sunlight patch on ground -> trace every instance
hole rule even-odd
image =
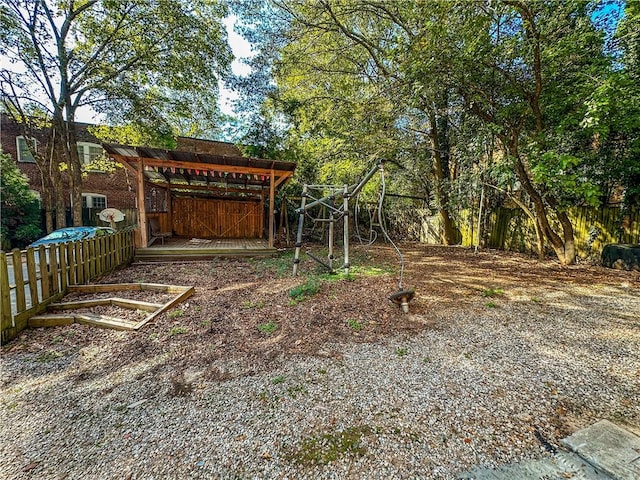
[[[256,290],[257,293],[272,294],[276,294],[288,291],[294,287],[299,283],[299,278],[290,278],[292,279],[276,280],[278,281],[267,282],[263,284],[258,288]]]
[[[221,288],[216,291],[220,292],[225,292],[239,290],[248,289],[252,287],[254,287],[259,284],[256,282],[249,282],[245,283],[235,283],[231,285],[224,287]]]

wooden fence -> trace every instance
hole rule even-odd
[[[173,201],[172,229],[177,236],[204,238],[261,238],[263,234],[263,205],[260,199],[251,200],[190,198],[175,197]]]
[[[60,244],[30,248],[24,251],[16,249],[8,254],[0,251],[0,338],[3,345],[17,336],[20,331],[24,330],[30,317],[45,310],[48,304],[56,301],[63,297],[69,285],[86,284],[103,274],[131,261],[134,254],[134,231],[124,231],[113,235]]]
[[[594,256],[599,256],[604,246],[610,243],[622,243],[633,244],[640,243],[640,208],[632,209],[623,216],[619,207],[602,207],[598,208],[584,207],[578,207],[570,210],[569,215],[573,225],[577,252],[581,257]],[[486,247],[524,252],[536,252],[536,238],[534,226],[530,218],[526,216],[522,210],[505,208],[501,207],[490,213],[484,228]],[[471,246],[477,243],[477,213],[467,212],[460,226],[463,246]]]

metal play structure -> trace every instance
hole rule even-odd
[[[357,203],[358,194],[377,172],[380,172],[382,188],[377,209],[378,220],[380,228],[386,239],[394,248],[399,257],[401,266],[398,287],[398,291],[389,296],[389,300],[400,306],[406,314],[409,310],[409,302],[413,299],[415,292],[411,290],[405,290],[402,286],[405,263],[404,258],[399,249],[389,236],[384,225],[382,208],[385,194],[385,179],[383,161],[378,161],[376,165],[365,175],[359,183],[352,185],[303,185],[301,205],[296,211],[299,216],[296,239],[293,267],[293,276],[297,275],[301,252],[303,228],[305,216],[309,215],[315,223],[328,222],[328,253],[326,262],[307,252],[310,257],[333,273],[334,271],[334,237],[335,223],[343,221],[343,270],[347,275],[350,269],[349,256],[349,201],[355,197]],[[312,208],[323,206],[329,211],[328,218],[312,217],[309,212]],[[328,191],[328,195],[320,196]]]

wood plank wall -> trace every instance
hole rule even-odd
[[[160,226],[160,232],[172,232],[172,226],[170,222],[169,216],[167,212],[147,212],[147,223],[152,218],[157,218],[159,222]]]
[[[173,202],[173,230],[176,236],[203,238],[262,238],[264,226],[262,201],[257,200],[204,199],[200,198],[188,198],[174,197]]]
[[[16,249],[8,254],[0,251],[0,337],[2,346],[25,329],[30,317],[46,309],[48,304],[61,298],[66,292],[69,285],[85,284],[103,274],[131,261],[134,255],[134,231],[124,231],[113,235],[73,242],[29,248],[24,251]]]

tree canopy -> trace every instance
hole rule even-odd
[[[607,199],[613,185],[623,185],[630,194],[637,184],[637,145],[630,134],[636,129],[637,69],[637,6],[627,5],[625,18],[617,25],[617,46],[606,48],[606,32],[594,21],[603,4],[580,1],[561,2],[505,0],[498,2],[432,2],[355,0],[285,1],[273,0],[266,6],[240,9],[248,25],[244,30],[262,31],[265,36],[253,35],[261,44],[260,61],[269,58],[274,80],[265,91],[268,106],[289,123],[288,137],[312,166],[303,170],[323,181],[328,177],[340,182],[364,170],[373,157],[384,158],[395,166],[394,183],[406,192],[425,194],[442,218],[443,241],[453,243],[456,211],[466,203],[478,201],[478,193],[485,185],[496,195],[508,195],[527,212],[536,225],[539,253],[549,244],[563,264],[572,264],[576,258],[573,227],[566,211],[574,205],[598,205]]]
[[[25,124],[38,112],[50,121],[57,161],[68,165],[73,192],[74,222],[81,222],[81,167],[76,148],[74,122],[79,108],[88,107],[106,116],[112,123],[138,125],[153,130],[195,135],[215,129],[220,123],[217,101],[219,79],[227,73],[231,57],[222,20],[227,13],[225,3],[215,0],[117,0],[65,0],[61,1],[7,0],[0,7],[0,19],[3,26],[0,35],[0,52],[11,63],[0,71],[0,86],[5,109]]]

